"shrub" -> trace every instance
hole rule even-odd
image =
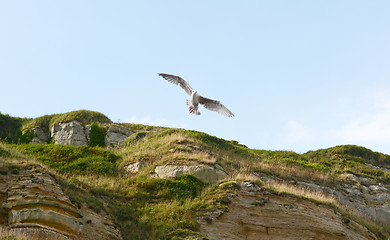
[[[203,189],[204,185],[201,181],[192,175],[185,174],[173,179],[149,178],[142,180],[138,183],[138,187],[145,192],[142,196],[137,196],[142,198],[153,199],[182,199],[194,198],[198,196]]]
[[[93,122],[100,123],[111,123],[111,120],[107,117],[101,113],[85,110],[77,110],[79,111],[74,111],[62,114],[55,115],[51,120],[50,122],[50,126],[51,126],[56,123],[69,122],[74,120],[78,121],[83,124],[88,124]]]
[[[116,161],[120,158],[108,150],[105,150],[83,146],[58,145],[44,144],[23,144],[21,145],[14,145],[20,150],[25,153],[33,156],[50,167],[62,173],[85,174],[98,174],[111,175],[117,173],[117,166]]]
[[[104,142],[105,136],[105,132],[104,128],[100,127],[97,123],[92,123],[91,125],[91,129],[89,135],[89,139],[88,146],[93,147],[98,146],[103,147],[105,143]]]
[[[34,131],[32,130],[28,130],[26,131],[19,136],[18,143],[22,144],[25,143],[30,143],[34,137]]]
[[[17,143],[21,132],[20,130],[23,122],[26,119],[12,117],[8,115],[4,115],[0,113],[0,139],[4,140],[10,143]]]

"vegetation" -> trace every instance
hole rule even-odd
[[[60,123],[67,122],[75,120],[78,121],[83,124],[96,123],[103,123],[101,124],[107,123],[111,123],[111,120],[107,117],[101,113],[92,111],[84,110],[77,110],[79,111],[74,111],[62,114],[53,115],[53,116],[50,121],[50,126],[51,126],[56,123]]]
[[[22,130],[35,128],[35,127],[39,128],[47,133],[49,133],[50,122],[54,116],[55,117],[59,115],[58,114],[55,114],[51,115],[47,115],[40,117],[32,119],[29,119],[25,121],[22,127]]]
[[[369,164],[390,168],[390,156],[361,147],[352,145],[339,146],[300,154],[289,151],[274,151],[250,149],[234,140],[228,141],[196,131],[147,126],[136,124],[121,124],[135,133],[130,136],[123,147],[111,150],[104,148],[105,124],[111,122],[107,117],[99,113],[82,110],[63,114],[48,115],[34,119],[24,119],[14,118],[7,115],[0,115],[0,135],[3,142],[0,142],[0,175],[13,174],[20,170],[19,162],[31,159],[51,171],[59,184],[75,205],[79,207],[83,204],[97,212],[104,211],[109,213],[121,230],[124,239],[178,239],[190,236],[202,237],[198,232],[197,217],[210,211],[217,212],[226,208],[226,193],[233,193],[239,187],[227,181],[220,185],[212,185],[203,183],[191,175],[182,175],[174,179],[164,179],[149,177],[156,166],[166,164],[200,163],[213,165],[218,164],[228,173],[231,179],[258,181],[262,187],[279,194],[288,194],[301,197],[317,203],[326,204],[341,212],[348,218],[361,223],[383,238],[390,234],[390,230],[373,222],[363,221],[361,217],[344,209],[331,197],[288,184],[290,180],[305,180],[331,186],[343,181],[342,174],[349,173],[386,184],[390,182],[390,172],[378,168],[374,168]],[[70,146],[50,144],[26,144],[31,141],[31,128],[36,127],[47,129],[54,123],[71,121],[76,119],[83,124],[91,124],[90,139],[88,146]],[[134,162],[142,162],[146,165],[138,173],[129,175],[125,173],[124,167]],[[283,182],[261,182],[255,176],[260,174],[277,177]]]
[[[118,171],[117,168],[117,161],[119,157],[107,150],[99,148],[91,148],[84,146],[78,146],[80,147],[66,145],[42,144],[21,144],[12,146],[24,154],[34,157],[39,161],[45,164],[54,170],[60,173],[68,173],[85,175],[88,174],[93,174],[116,175]]]
[[[89,135],[89,139],[88,146],[95,147],[97,146],[102,147],[104,146],[105,132],[104,128],[100,126],[96,123],[92,123]]]
[[[0,113],[0,140],[6,141],[12,143],[17,143],[20,135],[21,135],[21,127],[23,123],[26,119],[12,117],[8,115],[4,115]]]

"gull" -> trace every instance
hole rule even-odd
[[[178,76],[167,74],[161,73],[157,74],[162,77],[169,82],[179,86],[186,91],[187,94],[191,96],[190,100],[186,100],[187,105],[189,105],[189,112],[196,115],[200,115],[201,114],[198,108],[199,103],[203,105],[204,105],[205,108],[209,110],[214,111],[224,116],[230,117],[234,117],[235,115],[221,103],[217,100],[210,99],[202,96],[198,94],[198,92],[193,90],[191,86],[182,78]]]

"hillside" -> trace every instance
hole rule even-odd
[[[272,239],[386,239],[390,237],[390,156],[358,146],[346,145],[299,154],[291,151],[275,151],[250,149],[234,140],[229,141],[200,132],[187,130],[125,123],[114,123],[101,113],[82,110],[61,114],[49,115],[34,119],[17,118],[0,114],[0,202],[0,225],[4,231],[3,236],[15,236],[19,239],[134,239],[257,239],[261,237]]]

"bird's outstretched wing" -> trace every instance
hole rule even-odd
[[[200,96],[199,99],[199,103],[200,103],[205,106],[204,107],[208,109],[216,112],[224,116],[230,117],[234,117],[235,115],[221,103],[219,101],[215,100],[214,100]]]
[[[162,77],[168,81],[174,84],[178,85],[182,88],[187,92],[187,94],[191,96],[191,95],[193,91],[192,87],[183,79],[181,77],[173,75],[161,73],[157,74]]]

